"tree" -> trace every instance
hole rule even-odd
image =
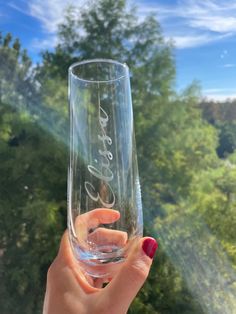
[[[153,16],[146,18],[143,22],[139,22],[134,10],[128,10],[125,1],[117,1],[103,0],[96,3],[81,10],[78,14],[75,8],[71,7],[67,11],[64,23],[59,26],[59,43],[54,52],[45,52],[43,55],[43,65],[39,69],[39,79],[43,86],[49,86],[48,82],[53,80],[63,82],[67,76],[67,70],[69,65],[76,60],[89,59],[95,57],[117,59],[128,64],[131,67],[133,100],[135,115],[137,143],[139,147],[144,141],[145,130],[157,127],[157,122],[156,118],[172,94],[172,86],[175,72],[171,45],[165,42],[162,36],[160,26]],[[143,170],[145,179],[149,177],[152,170],[150,167],[150,171],[146,173],[147,168]]]
[[[209,124],[210,119],[216,121],[223,113],[222,109],[214,106],[214,115],[206,121],[199,106],[199,89],[194,83],[180,96],[174,92],[175,69],[172,45],[164,40],[160,27],[153,15],[140,22],[133,8],[128,10],[125,0],[100,0],[78,10],[71,6],[66,13],[65,20],[59,27],[59,43],[53,52],[44,51],[43,60],[34,73],[31,69],[28,57],[24,59],[18,40],[11,44],[11,39],[8,35],[1,41],[0,56],[10,68],[14,62],[12,73],[16,73],[16,79],[11,81],[7,71],[0,71],[1,81],[0,149],[2,162],[0,166],[1,175],[0,182],[2,194],[0,206],[0,279],[6,289],[0,288],[0,294],[6,301],[1,309],[2,313],[25,313],[40,312],[47,267],[54,256],[59,238],[66,220],[66,148],[65,144],[67,119],[67,69],[72,62],[95,57],[117,59],[130,65],[139,167],[143,193],[144,215],[146,222],[146,233],[158,233],[161,249],[154,264],[150,278],[130,309],[130,313],[202,313],[208,310],[210,305],[216,311],[227,303],[232,304],[233,276],[225,267],[219,268],[220,276],[210,272],[208,259],[214,265],[236,265],[234,222],[235,157],[233,153],[224,162],[217,157],[218,133],[214,125]],[[212,292],[211,283],[214,278],[218,290]],[[233,264],[226,264],[225,253]],[[24,83],[25,88],[17,87]],[[24,267],[27,261],[27,271]],[[5,82],[9,84],[9,91]]]
[[[219,133],[219,143],[217,149],[217,153],[220,158],[226,158],[230,154],[234,152],[236,143],[236,128],[235,124],[236,118],[236,104],[235,100],[227,100],[224,102],[202,101],[199,106],[202,110],[202,115],[204,119],[214,126],[215,126]]]
[[[219,144],[217,148],[218,157],[223,158],[227,157],[227,155],[231,154],[235,151],[236,145],[236,120],[232,121],[229,121],[221,122],[216,123],[216,127],[219,131]]]
[[[166,222],[165,218],[175,217],[174,213],[179,207],[183,199],[189,197],[195,174],[213,165],[217,165],[216,147],[217,143],[217,134],[214,129],[203,120],[197,104],[199,95],[197,87],[193,85],[181,96],[176,95],[173,89],[173,85],[175,73],[172,46],[163,39],[159,24],[153,16],[149,16],[143,22],[139,21],[134,11],[127,10],[125,1],[101,0],[77,12],[72,6],[68,11],[64,23],[59,26],[59,43],[54,52],[47,52],[43,54],[43,63],[39,73],[45,82],[59,79],[63,81],[67,75],[67,68],[72,62],[95,57],[117,59],[123,62],[127,62],[131,69],[131,77],[137,143],[139,155],[140,174],[142,183],[144,210],[146,221],[153,221],[155,217],[161,218],[158,225],[160,229]],[[182,313],[185,307],[186,312],[201,313],[198,302],[193,299],[180,275],[173,267],[166,255],[162,252],[161,262],[156,266],[165,271],[159,273],[160,279],[156,280],[155,271],[129,312],[142,313],[151,313],[160,311],[160,313]],[[155,288],[152,295],[150,287],[155,281]],[[151,299],[155,294],[156,302]],[[163,286],[168,292],[163,292]],[[167,280],[165,272],[169,275]],[[149,225],[149,230],[154,227]]]
[[[0,278],[1,284],[0,293],[1,313],[41,313],[42,307],[43,288],[46,280],[46,271],[52,259],[55,255],[58,242],[64,226],[63,213],[66,209],[66,147],[56,140],[44,129],[38,124],[40,120],[39,107],[34,98],[37,93],[37,86],[30,67],[31,62],[25,51],[21,52],[19,40],[15,40],[10,47],[11,36],[7,35],[2,41],[0,47],[0,59],[4,62],[0,72],[1,91],[0,112],[0,154],[1,158],[0,169],[0,253]]]
[[[128,11],[125,0],[114,1],[108,0],[99,0],[91,6],[85,7],[78,12],[75,7],[69,7],[65,15],[65,20],[59,27],[58,35],[59,43],[53,53],[43,52],[43,66],[40,70],[41,76],[44,72],[46,76],[55,78],[59,75],[63,80],[67,75],[67,71],[69,66],[72,62],[84,59],[99,58],[110,58],[117,59],[128,64],[134,70],[137,66],[140,70],[145,71],[145,79],[148,79],[146,83],[142,88],[144,90],[147,86],[149,89],[157,83],[160,85],[155,87],[155,91],[159,87],[159,94],[164,93],[164,85],[169,92],[175,73],[170,45],[164,42],[159,25],[155,18],[150,16],[150,17],[139,23],[134,9]],[[156,82],[153,81],[152,74],[154,61],[156,64],[155,71],[162,69],[161,74],[156,75]]]
[[[0,64],[1,62],[0,75],[1,79],[0,84],[0,101],[10,104],[13,106],[17,106],[18,109],[25,108],[31,106],[31,110],[38,101],[39,97],[35,83],[31,67],[32,63],[26,52],[26,50],[22,50],[18,38],[13,41],[10,32],[4,38],[0,32]]]

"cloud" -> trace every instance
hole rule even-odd
[[[19,3],[17,4],[12,1],[8,3],[8,6],[22,13],[33,17],[38,20],[41,24],[43,31],[50,34],[54,34],[57,30],[58,24],[62,22],[64,16],[65,8],[69,6],[69,5],[73,5],[77,7],[85,4],[89,2],[85,0],[33,0],[29,1],[23,0],[19,0]]]
[[[236,97],[236,86],[234,90],[234,88],[214,88],[204,89],[202,92],[203,97],[205,97],[208,99],[218,101],[224,101],[227,99],[235,99]]]
[[[205,43],[206,41],[207,43],[210,39],[211,38],[207,35],[195,35],[190,36],[187,35],[183,36],[179,35],[175,35],[169,38],[172,39],[176,47],[180,48],[184,48],[195,47]]]
[[[57,29],[59,23],[63,21],[64,13],[65,8],[69,5],[79,6],[80,5],[84,3],[84,1],[80,0],[31,0],[28,4],[28,10],[29,14],[37,19],[41,22],[43,29],[47,32],[52,33],[56,33]]]
[[[43,39],[38,38],[34,38],[28,48],[29,50],[40,51],[44,49],[50,49],[54,47],[57,43],[57,38],[56,34],[58,29],[58,25],[63,21],[65,9],[70,5],[73,5],[77,7],[89,2],[85,0],[34,0],[28,1],[24,0],[20,0],[17,4],[12,1],[8,3],[11,8],[20,12],[26,15],[28,15],[36,19],[40,22],[44,35]]]
[[[236,64],[233,64],[229,63],[231,64],[227,63],[229,64],[224,64],[223,67],[226,68],[232,68],[236,67]]]
[[[24,14],[27,14],[26,10],[23,8],[24,4],[25,3],[21,3],[21,5],[17,5],[13,2],[9,2],[7,5],[13,9],[20,12]]]
[[[211,41],[219,41],[226,37],[236,36],[236,3],[232,1],[216,0],[210,0],[206,1],[198,0],[180,0],[171,5],[167,5],[156,3],[148,7],[144,0],[139,0],[139,13],[141,17],[151,12],[155,14],[162,25],[166,36],[174,39],[177,48],[184,48],[200,46],[207,44]]]
[[[195,34],[190,32],[190,34],[188,35],[174,35],[167,38],[173,40],[174,43],[176,47],[180,49],[187,48],[195,47],[203,45],[209,44],[214,41],[219,40],[227,36],[225,35],[217,35],[213,36],[209,34]],[[225,55],[221,54],[224,56],[222,57],[223,59]]]
[[[53,35],[50,35],[50,36],[44,39],[34,38],[32,42],[31,43],[30,50],[38,51],[42,51],[43,50],[52,48],[56,46],[58,42],[57,39],[57,37]]]
[[[226,18],[223,16],[202,16],[202,17],[198,19],[194,19],[191,21],[189,21],[190,26],[195,27],[193,28],[205,29],[214,32],[222,33],[229,32],[236,32],[236,18],[230,16]]]
[[[175,43],[176,47],[181,49],[206,45],[210,42],[223,40],[226,37],[236,36],[236,5],[235,1],[216,0],[210,0],[206,1],[200,0],[180,0],[170,5],[165,4],[164,0],[154,2],[150,3],[145,0],[133,1],[137,7],[139,17],[142,19],[150,13],[154,13],[160,22],[164,30],[164,35],[168,38],[172,38]],[[35,18],[41,23],[43,31],[49,35],[56,34],[58,24],[63,21],[63,16],[66,6],[71,5],[77,6],[82,6],[90,4],[97,0],[33,0],[29,1],[23,0],[18,0],[17,5],[13,0],[7,4],[16,10]]]

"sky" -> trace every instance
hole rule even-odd
[[[196,80],[200,83],[202,90],[202,95],[211,99],[220,100],[236,97],[236,0],[133,0],[137,7],[137,13],[140,20],[151,13],[155,14],[162,28],[163,34],[166,40],[172,40],[175,45],[174,51],[176,66],[176,90],[181,91]],[[5,34],[10,31],[14,36],[19,38],[23,47],[27,49],[29,54],[32,58],[34,63],[40,62],[40,51],[47,49],[52,49],[57,42],[56,31],[57,33],[57,26],[63,19],[63,13],[66,5],[71,4],[79,6],[95,0],[0,0],[0,30]]]

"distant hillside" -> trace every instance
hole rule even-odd
[[[226,158],[228,155],[233,153],[236,149],[236,99],[231,100],[227,100],[224,102],[204,101],[199,104],[200,109],[201,107],[203,119],[207,120],[211,124],[218,129],[219,133],[219,144],[217,148],[217,153],[220,158]]]
[[[203,118],[207,120],[209,123],[214,124],[218,121],[232,121],[236,120],[236,99],[231,99],[233,100],[227,100],[224,102],[220,102],[204,100],[199,104],[199,106],[202,110],[203,114]]]

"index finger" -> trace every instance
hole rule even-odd
[[[97,208],[81,215],[77,216],[75,222],[75,226],[77,230],[77,227],[84,229],[85,228],[90,229],[95,228],[101,224],[107,224],[112,223],[116,221],[120,218],[120,214],[119,211],[111,209],[103,208]]]

